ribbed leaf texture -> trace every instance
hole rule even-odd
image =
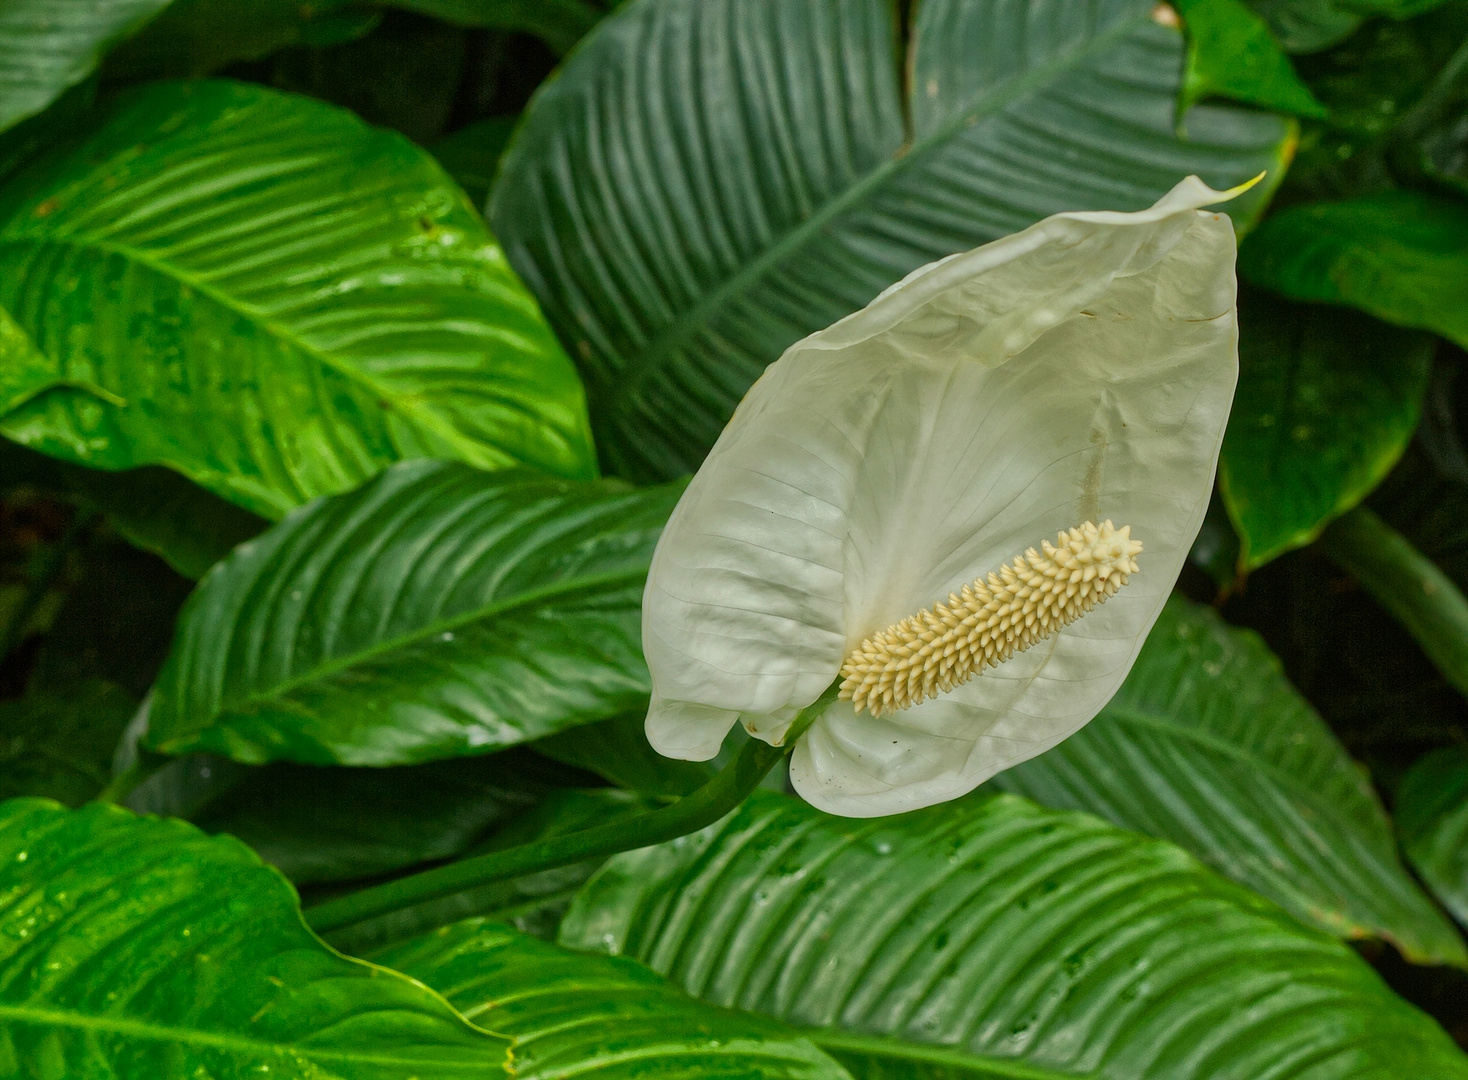
[[[649,678],[640,648],[640,597],[651,553],[682,485],[634,491],[617,482],[565,482],[522,471],[485,473],[457,463],[421,461],[395,465],[356,491],[304,506],[258,539],[243,544],[205,577],[180,616],[174,647],[156,683],[149,714],[148,744],[169,753],[204,749],[254,764],[279,758],[309,764],[395,765],[484,752],[645,706]]]
[[[569,362],[467,199],[427,153],[332,106],[242,83],[155,83],[119,96],[82,141],[47,152],[9,184],[0,200],[0,301],[40,352],[0,368],[0,432],[40,450],[104,469],[163,463],[256,512],[273,518],[316,495],[346,490],[398,459],[430,456],[465,460],[489,469],[527,463],[559,475],[587,478],[594,471],[581,387]]]
[[[471,919],[372,955],[373,961],[408,974],[442,993],[460,1012],[478,1025],[511,1036],[516,1080],[545,1080],[590,1074],[600,1080],[635,1080],[651,1076],[670,1080],[850,1080],[845,1070],[798,1033],[766,1019],[715,1007],[693,1000],[636,961],[572,952],[486,920]]]
[[[1277,660],[1255,633],[1230,628],[1213,610],[1175,597],[1164,611],[1123,687],[1097,719],[1058,747],[995,778],[995,785],[1055,808],[1089,811],[1121,826],[1175,842],[1228,876],[1276,901],[1303,921],[1342,937],[1384,936],[1415,961],[1468,964],[1468,952],[1457,932],[1411,879],[1399,861],[1391,828],[1369,782],[1311,706],[1285,678]]]
[[[1041,809],[1015,796],[981,794],[904,816],[863,821],[828,817],[790,797],[759,791],[738,812],[699,834],[614,858],[586,884],[561,925],[563,944],[636,957],[705,1001],[765,1013],[800,1027],[858,1075],[931,1080],[996,1076],[1103,1078],[1109,1080],[1386,1080],[1468,1078],[1468,1061],[1433,1021],[1396,997],[1352,950],[1205,868],[1174,846],[1126,832],[1089,816]]]
[[[331,952],[304,928],[291,888],[242,845],[229,838],[210,839],[184,822],[144,817],[102,804],[71,812],[45,800],[19,799],[0,804],[0,1076],[76,1080],[242,1080],[264,1076],[285,1080],[479,1080],[505,1075],[507,1040],[472,1028],[436,995],[415,983]]]
[[[1187,141],[1177,138],[1173,110],[1183,67],[1183,35],[1152,20],[1152,0],[924,0],[916,9],[905,69],[887,0],[634,0],[601,24],[532,102],[491,198],[490,219],[513,265],[531,286],[585,376],[603,464],[638,480],[676,476],[697,467],[748,386],[789,344],[861,307],[908,272],[929,261],[1016,231],[1053,212],[1083,209],[1141,209],[1191,172],[1222,189],[1267,169],[1279,177],[1291,127],[1272,115],[1210,105],[1189,112]],[[1229,213],[1249,217],[1268,195],[1262,189],[1231,204]]]
[[[85,4],[70,0],[9,0],[0,7],[0,132],[46,108],[62,92],[86,78],[96,67],[107,47],[124,38],[167,6],[171,0],[91,0]]]
[[[1411,767],[1397,791],[1396,806],[1398,826],[1406,856],[1437,896],[1459,920],[1468,925],[1468,748],[1454,747],[1433,752]]]

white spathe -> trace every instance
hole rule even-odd
[[[819,809],[856,818],[892,814],[956,798],[992,776],[1057,744],[1092,719],[1121,685],[1180,571],[1205,512],[1237,376],[1235,238],[1228,217],[1199,209],[1230,198],[1190,176],[1146,212],[1060,213],[1012,236],[920,268],[853,315],[793,345],[751,388],[674,511],[655,551],[643,604],[643,643],[654,686],[646,734],[660,754],[697,761],[713,757],[736,719],[758,738],[778,744],[795,715],[834,682],[846,654],[868,636],[932,604],[1063,529],[1110,518],[1145,544],[1138,574],[1115,596],[1054,636],[934,700],[877,719],[836,701],[799,741],[790,762],[795,790]]]

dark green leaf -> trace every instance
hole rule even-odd
[[[1396,328],[1359,314],[1334,308],[1288,304],[1251,292],[1240,306],[1240,379],[1219,464],[1220,491],[1243,544],[1243,567],[1253,570],[1288,550],[1311,543],[1329,521],[1361,502],[1396,463],[1416,429],[1431,367],[1434,341],[1428,334]]]
[[[689,838],[614,857],[583,889],[561,926],[563,944],[637,957],[687,991],[712,1003],[764,1013],[798,1026],[860,1075],[952,1080],[994,1076],[1120,1080],[1297,1080],[1387,1080],[1468,1078],[1468,1060],[1429,1018],[1396,997],[1352,950],[1201,866],[1180,850],[1078,814],[1042,810],[1012,795],[978,795],[896,818],[856,821],[825,816],[794,799],[759,791],[729,819]]]
[[[1468,346],[1468,208],[1441,198],[1413,192],[1395,191],[1348,200],[1295,207],[1269,217],[1245,242],[1240,252],[1239,269],[1247,279],[1294,299],[1351,305],[1398,326],[1430,330]]]
[[[1262,17],[1285,50],[1294,53],[1311,53],[1327,48],[1345,39],[1359,27],[1363,17],[1345,9],[1335,0],[1249,0],[1250,7]]]
[[[681,485],[633,492],[614,482],[576,483],[516,471],[493,474],[446,462],[408,462],[388,470],[358,490],[304,507],[215,567],[191,597],[152,700],[147,743],[164,753],[211,750],[248,763],[284,759],[309,764],[393,765],[482,753],[646,705],[649,679],[640,649],[640,599],[653,548]]]
[[[160,16],[110,56],[103,68],[104,76],[113,79],[145,79],[199,76],[212,73],[235,61],[254,61],[291,46],[327,46],[355,39],[373,30],[381,19],[381,12],[351,4],[350,0],[216,0],[174,0]]]
[[[1178,105],[1180,118],[1197,102],[1216,95],[1286,113],[1320,118],[1327,112],[1299,79],[1265,21],[1241,0],[1175,0],[1175,5],[1185,21],[1188,44],[1185,72]]]
[[[208,492],[169,470],[153,467],[111,473],[71,464],[0,439],[0,474],[8,480],[24,481],[104,513],[112,526],[133,545],[160,556],[182,575],[197,579],[236,545],[266,529],[269,522]]]
[[[557,761],[591,771],[628,790],[652,796],[681,796],[699,787],[714,774],[710,764],[676,760],[663,757],[653,750],[644,733],[645,708],[602,721],[577,727],[536,741],[535,749]]]
[[[1,431],[17,441],[74,461],[110,468],[160,463],[259,513],[275,517],[314,495],[348,489],[396,459],[434,455],[494,468],[528,462],[562,475],[587,476],[594,469],[576,376],[464,196],[424,151],[328,106],[242,83],[159,83],[122,96],[94,136],[33,164],[0,196],[0,297],[46,358],[0,367]]]
[[[1407,857],[1440,900],[1462,922],[1468,925],[1468,748],[1454,747],[1431,753],[1416,764],[1403,779],[1397,793],[1396,808],[1398,827]]]
[[[21,796],[44,796],[74,807],[96,796],[110,780],[114,748],[137,707],[137,701],[116,684],[94,679],[72,686],[67,693],[39,692],[0,704],[0,800]]]
[[[666,1080],[776,1080],[782,1078],[846,1080],[848,1073],[799,1034],[763,1018],[706,1005],[687,996],[635,961],[572,952],[485,920],[473,918],[371,956],[374,961],[411,976],[442,992],[453,1006],[478,1025],[511,1036],[516,1080],[544,1080],[590,1074],[601,1080],[631,1080],[655,1075]]]
[[[542,39],[557,54],[565,54],[596,24],[604,13],[595,6],[582,0],[387,0],[392,6],[432,16],[460,26],[479,27],[532,34]]]
[[[636,478],[667,478],[696,468],[748,386],[790,343],[858,308],[910,270],[934,258],[997,238],[1063,209],[1143,208],[1190,172],[1225,187],[1267,170],[1278,181],[1292,128],[1281,118],[1213,105],[1192,109],[1184,142],[1172,126],[1183,58],[1182,34],[1153,21],[1151,0],[1049,0],[1041,5],[932,0],[915,5],[908,84],[898,62],[892,6],[884,0],[795,0],[770,5],[724,0],[634,0],[603,22],[535,98],[504,160],[489,215],[512,263],[535,291],[586,377],[602,457],[609,470]],[[1250,220],[1270,194],[1267,185],[1230,204],[1230,212]]]
[[[497,755],[380,769],[306,766],[278,763],[251,770],[192,820],[210,833],[226,832],[241,839],[298,885],[363,878],[462,854],[504,818],[532,806],[539,791],[532,780],[509,774]]]
[[[0,132],[46,108],[67,89],[81,82],[93,71],[108,48],[128,36],[167,6],[170,0],[93,0],[87,4],[70,0],[8,0],[0,9]]]
[[[206,836],[182,822],[145,818],[102,804],[71,812],[43,800],[12,800],[0,810],[0,1075],[76,1080],[164,1080],[267,1075],[284,1080],[481,1080],[502,1074],[508,1041],[471,1027],[436,995],[402,977],[332,954],[304,928],[290,887],[237,841]]]
[[[519,118],[514,116],[490,118],[470,125],[432,145],[431,152],[478,206],[484,206],[498,168],[500,158]]]
[[[1091,724],[1053,750],[996,777],[995,785],[1058,809],[1085,810],[1130,829],[1178,843],[1222,873],[1279,903],[1303,922],[1345,938],[1384,936],[1414,961],[1468,965],[1468,952],[1461,938],[1415,885],[1398,860],[1391,828],[1369,782],[1311,707],[1282,674],[1278,661],[1255,634],[1230,628],[1211,609],[1177,598],[1169,602],[1120,692]]]
[[[345,952],[361,955],[468,917],[488,915],[542,938],[553,939],[561,918],[579,888],[605,860],[593,860],[489,884],[363,921],[325,935],[331,944]],[[602,788],[585,790],[565,789],[554,791],[532,811],[517,818],[469,854],[503,849],[640,815],[658,807],[655,801],[614,789]]]

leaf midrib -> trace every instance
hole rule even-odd
[[[392,638],[384,639],[365,649],[334,658],[262,690],[233,701],[221,701],[220,714],[244,706],[270,703],[302,685],[334,675],[340,672],[469,624],[503,615],[577,592],[592,593],[645,580],[648,569],[640,568],[566,579],[445,618]]]
[[[823,1050],[844,1052],[969,1070],[978,1069],[990,1075],[1008,1077],[1014,1080],[1099,1080],[1098,1074],[1065,1072],[1035,1066],[1013,1059],[985,1056],[960,1047],[908,1042],[890,1036],[860,1034],[829,1028],[801,1028],[796,1029]]]
[[[379,400],[391,401],[397,410],[464,451],[473,459],[472,452],[481,445],[465,437],[433,410],[422,408],[419,396],[393,394],[358,368],[342,361],[295,335],[287,325],[266,315],[264,311],[233,296],[204,279],[132,245],[104,239],[92,233],[66,233],[38,234],[0,229],[0,244],[17,242],[47,244],[118,255],[144,266],[181,286],[192,289],[229,311],[248,319],[271,337],[296,349],[325,368],[366,389]],[[514,461],[514,455],[496,445],[495,450]]]
[[[0,1018],[39,1026],[67,1028],[83,1031],[98,1031],[143,1040],[221,1049],[243,1054],[266,1055],[274,1057],[297,1056],[319,1061],[332,1061],[412,1068],[431,1066],[459,1069],[467,1067],[464,1061],[451,1059],[403,1058],[345,1050],[320,1049],[296,1043],[273,1043],[238,1035],[212,1032],[124,1018],[99,1017],[67,1010],[4,1005],[0,1005]],[[502,1038],[482,1031],[488,1047]]]
[[[1081,48],[1062,55],[1009,81],[1000,88],[989,88],[971,108],[959,112],[922,139],[907,138],[888,159],[826,203],[744,267],[698,301],[627,362],[608,392],[608,412],[615,413],[625,408],[634,390],[702,325],[707,314],[743,292],[771,268],[799,249],[835,218],[857,205],[874,189],[977,120],[994,115],[1025,94],[1063,72],[1081,64],[1151,20],[1148,14],[1120,20]],[[911,100],[903,102],[906,111]]]

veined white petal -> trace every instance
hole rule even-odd
[[[933,603],[1066,527],[1110,518],[1144,542],[1141,570],[1119,594],[1053,638],[936,699],[877,720],[842,703],[828,711],[797,747],[790,776],[799,793],[824,810],[855,816],[892,813],[951,798],[1065,738],[1099,711],[1123,679],[1168,594],[1203,518],[1237,373],[1233,232],[1226,217],[1197,209],[1225,198],[1191,177],[1147,212],[1058,214],[1019,234],[921,268],[852,316],[792,346],[751,389],[672,516],[654,559],[644,604],[644,645],[659,698],[748,713],[783,714],[811,703],[835,677],[845,654],[862,639]]]

